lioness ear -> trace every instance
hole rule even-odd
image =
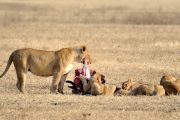
[[[92,77],[95,73],[96,75],[96,71],[93,71],[92,75],[91,75]]]
[[[105,79],[105,76],[103,75],[100,76],[104,79]]]
[[[86,51],[87,50],[86,46],[82,46],[82,52]]]

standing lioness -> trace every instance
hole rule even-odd
[[[91,61],[90,56],[86,47],[82,46],[82,47],[67,48],[63,48],[58,51],[47,51],[39,50],[28,48],[17,50],[13,52],[10,56],[5,70],[1,76],[0,77],[0,78],[4,76],[8,70],[12,62],[13,62],[16,70],[17,78],[17,83],[16,85],[20,92],[24,92],[25,83],[27,71],[29,71],[33,73],[38,76],[53,76],[53,78],[51,86],[51,93],[56,93],[58,89],[58,92],[63,93],[63,87],[68,73],[72,70],[73,66],[73,64],[72,66],[73,61],[80,62],[84,62],[85,60],[91,63]]]

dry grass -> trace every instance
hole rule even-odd
[[[57,50],[63,47],[76,46],[80,44],[86,44],[90,50],[94,61],[91,67],[106,75],[108,84],[117,84],[131,77],[140,80],[146,81],[150,83],[155,81],[158,83],[161,76],[166,72],[180,78],[180,34],[180,28],[179,24],[180,18],[178,9],[180,5],[178,0],[143,0],[132,0],[132,3],[125,0],[103,0],[99,1],[93,0],[63,0],[59,1],[41,0],[22,1],[14,0],[0,0],[0,7],[0,74],[4,69],[8,58],[13,50],[26,47],[48,50]],[[59,119],[65,120],[70,119],[80,120],[91,119],[131,119],[135,120],[148,119],[152,120],[156,119],[171,120],[180,119],[180,100],[179,96],[160,97],[149,97],[145,96],[131,97],[79,96],[72,95],[66,84],[64,90],[66,95],[53,95],[49,94],[49,88],[52,78],[37,77],[29,73],[27,77],[27,82],[26,86],[27,94],[23,95],[18,92],[15,86],[16,82],[16,76],[14,67],[11,67],[6,76],[1,79],[0,90],[0,119],[21,119],[25,120],[34,119],[46,119],[50,120]],[[73,71],[68,77],[71,81],[74,76]],[[75,68],[82,65],[76,64]]]
[[[21,25],[28,24],[28,25],[33,23],[40,24],[44,23],[45,24],[60,24],[58,23],[66,24],[73,23],[104,24],[151,24],[164,25],[168,24],[175,25],[180,24],[180,10],[177,8],[180,8],[179,1],[177,0],[157,0],[159,1],[153,0],[132,0],[132,2],[128,2],[125,0],[103,0],[99,1],[93,0],[75,0],[77,1],[71,0],[62,0],[60,1],[56,0],[52,1],[48,0],[43,1],[39,0],[39,1],[30,0],[23,2],[19,2],[15,0],[8,0],[8,2],[3,0],[0,4],[0,18],[2,27],[8,27],[6,26],[21,24]]]

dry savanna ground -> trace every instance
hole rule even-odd
[[[117,84],[130,78],[145,81],[149,83],[158,82],[164,73],[169,73],[180,78],[180,4],[179,0],[98,0],[28,0],[24,1],[18,0],[0,0],[0,73],[2,73],[6,65],[9,56],[14,50],[27,47],[48,50],[57,50],[64,47],[83,45],[87,45],[91,53],[93,60],[91,68],[103,73],[106,77],[108,84]],[[13,64],[8,72],[0,81],[0,120],[28,120],[32,119],[51,120],[90,120],[99,119],[112,120],[116,119],[129,120],[141,120],[145,119],[154,120],[180,120],[180,96],[151,97],[145,96],[137,96],[133,97],[127,96],[122,97],[94,96],[83,96],[73,95],[65,83],[64,89],[65,95],[50,95],[50,85],[52,77],[45,78],[36,76],[28,72],[26,87],[27,94],[20,94],[15,86],[16,82],[16,76]],[[73,80],[74,72],[71,72],[67,79]],[[75,64],[74,68],[81,67],[81,64]]]

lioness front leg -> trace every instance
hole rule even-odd
[[[50,89],[51,93],[57,93],[58,88],[58,84],[60,80],[62,75],[61,72],[58,72],[54,73],[54,74],[51,86],[51,91]]]
[[[66,80],[68,74],[64,74],[63,77],[62,75],[58,86],[58,92],[62,94],[63,94],[63,90],[64,84]]]

